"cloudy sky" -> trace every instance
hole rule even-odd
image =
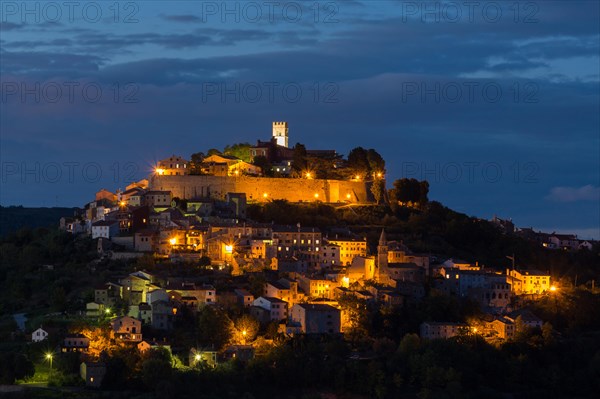
[[[82,206],[98,188],[116,189],[147,174],[156,161],[176,153],[188,157],[191,153],[236,142],[269,138],[271,121],[289,121],[291,145],[301,141],[310,148],[334,149],[344,154],[357,145],[378,150],[387,161],[388,183],[401,176],[430,180],[431,198],[472,216],[512,218],[516,225],[600,238],[599,6],[597,1],[460,2],[364,1],[280,1],[253,1],[11,2],[0,2],[1,144],[1,205]]]

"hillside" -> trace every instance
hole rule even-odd
[[[6,207],[0,206],[0,236],[4,236],[9,233],[13,232],[25,227],[31,228],[44,227],[56,227],[61,217],[73,216],[74,211],[78,208],[27,208],[20,206],[12,206]]]

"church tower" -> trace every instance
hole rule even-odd
[[[288,122],[273,122],[272,127],[272,135],[275,140],[277,145],[282,146],[288,148]]]
[[[381,281],[382,278],[389,276],[388,269],[388,248],[386,235],[384,229],[382,229],[377,249],[377,261],[378,279]]]

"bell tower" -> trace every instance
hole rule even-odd
[[[272,122],[272,137],[276,140],[276,144],[284,147],[288,148],[288,122]]]
[[[377,263],[378,279],[382,279],[385,275],[386,277],[389,275],[388,268],[388,248],[386,235],[384,229],[382,229],[377,249]]]

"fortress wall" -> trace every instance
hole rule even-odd
[[[248,201],[265,200],[264,194],[267,193],[267,199],[285,199],[291,202],[308,202],[318,200],[331,203],[348,201],[354,203],[363,203],[370,200],[368,184],[364,182],[314,179],[270,178],[251,177],[197,176],[188,175],[178,176],[157,175],[150,178],[150,189],[171,191],[174,197],[189,199],[200,197],[208,197],[224,199],[228,192],[246,193]],[[318,198],[314,196],[318,193]]]

